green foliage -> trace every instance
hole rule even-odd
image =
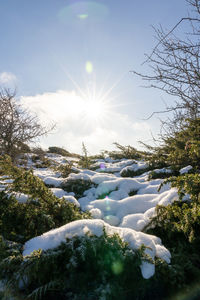
[[[114,144],[117,148],[120,151],[105,151],[105,153],[109,155],[111,158],[116,159],[120,159],[124,158],[131,159],[143,159],[146,153],[146,152],[136,150],[135,148],[129,145],[127,146],[123,146],[120,144],[116,142]]]
[[[152,218],[151,223],[146,227],[149,228],[154,227],[152,228],[158,227],[162,230],[167,232],[167,236],[170,241],[176,232],[178,237],[180,232],[184,237],[186,239],[190,242],[194,241],[194,240],[199,238],[200,222],[200,205],[196,203],[175,202],[171,205],[165,206],[157,206],[156,211],[156,217]]]
[[[98,196],[98,199],[105,199],[108,195],[109,197],[110,192],[106,193],[104,193]]]
[[[133,196],[137,194],[137,190],[132,190],[129,192],[129,196]]]
[[[89,156],[88,157],[88,152],[84,143],[82,143],[82,147],[83,157],[82,155],[78,163],[80,167],[84,168],[89,169],[91,165],[93,162]]]
[[[182,200],[185,195],[189,193],[191,201],[187,203],[179,201],[175,201],[172,205],[164,206],[158,206],[156,209],[156,215],[148,226],[150,228],[153,224],[153,227],[158,227],[167,232],[168,239],[171,239],[174,234],[174,232],[184,234],[185,238],[190,242],[198,238],[200,227],[200,203],[199,199],[200,191],[200,174],[186,174],[176,177],[171,177],[167,179],[161,184],[160,189],[165,183],[170,183],[172,187],[176,187],[178,190],[179,199]]]
[[[0,232],[2,232],[7,239],[23,242],[33,237],[72,221],[85,218],[91,218],[88,213],[82,213],[79,208],[73,204],[68,202],[62,198],[58,198],[52,193],[50,189],[46,187],[42,180],[32,174],[32,171],[27,171],[13,166],[9,158],[5,157],[0,159],[0,170],[4,175],[8,175],[14,180],[9,188],[9,192],[13,191],[25,194],[29,196],[27,203],[20,203],[13,194],[9,197],[5,192],[0,192]]]
[[[150,147],[152,153],[149,157],[150,166],[152,166],[152,169],[165,167],[170,165],[173,169],[178,170],[183,167],[188,165],[192,165],[196,170],[200,170],[200,117],[195,119],[186,119],[182,121],[181,128],[178,130],[161,138],[162,140],[162,145],[159,147]],[[145,146],[149,149],[148,145],[142,144]]]
[[[199,234],[200,228],[200,205],[194,202],[187,203],[176,201],[171,205],[165,206],[158,206],[156,210],[157,215],[152,220],[150,224],[146,228],[146,232],[160,237],[164,245],[168,248],[172,255],[171,264],[171,271],[167,278],[168,284],[170,284],[173,291],[173,293],[178,290],[190,291],[192,285],[200,281],[200,259],[199,255],[200,243],[200,238]]]
[[[175,176],[176,176],[180,173],[176,171],[169,172],[171,173],[167,172],[159,172],[151,171],[148,176],[148,180],[159,179],[157,178],[161,179],[165,179],[171,177],[172,175]]]
[[[42,152],[41,154],[35,154],[31,156],[33,157],[31,157],[33,162],[35,163],[35,167],[38,168],[47,168],[52,166],[52,162],[46,157],[45,156]]]
[[[200,238],[199,234],[200,230],[200,203],[199,199],[200,191],[200,174],[196,173],[197,174],[185,174],[177,177],[173,176],[165,180],[160,187],[166,183],[170,183],[172,187],[176,187],[178,190],[179,199],[172,204],[167,206],[157,206],[156,211],[156,215],[145,229],[146,232],[160,237],[164,245],[168,248],[172,255],[170,273],[165,274],[173,295],[178,290],[184,294],[192,295],[193,291],[193,287],[195,284],[200,282],[200,260],[199,256],[200,242]],[[189,194],[191,200],[188,202],[184,202],[183,197],[187,194]],[[193,299],[199,299],[200,293],[198,292],[197,298]]]
[[[200,194],[200,174],[186,174],[176,177],[171,177],[166,180],[161,184],[160,188],[165,184],[170,182],[172,187],[176,187],[178,189],[178,193],[181,200],[184,196],[184,195],[189,194],[192,201],[196,202],[200,202],[199,196]]]
[[[145,288],[149,289],[147,281],[142,278],[140,267],[142,261],[152,261],[144,252],[145,248],[143,245],[138,251],[131,250],[126,243],[121,240],[118,235],[108,236],[105,232],[101,237],[87,235],[82,237],[75,237],[61,244],[56,248],[45,251],[38,250],[23,259],[20,255],[16,264],[16,258],[10,257],[5,260],[1,263],[6,271],[2,274],[0,273],[7,281],[12,282],[12,287],[15,291],[19,289],[19,282],[24,282],[23,291],[27,294],[29,299],[65,299],[71,300],[80,299],[84,300],[103,299],[142,299],[146,291]],[[10,269],[15,272],[10,273]]]
[[[56,171],[60,172],[62,177],[65,178],[69,176],[69,174],[73,172],[73,173],[77,173],[80,171],[75,171],[73,168],[73,163],[72,161],[68,161],[64,164],[60,165],[55,168]]]
[[[35,164],[35,167],[38,168],[48,168],[52,166],[52,162],[48,159],[46,158],[44,158],[42,159]]]
[[[138,176],[148,171],[149,169],[149,167],[141,169],[140,169],[136,171],[128,169],[123,171],[122,173],[121,171],[121,177],[133,177]]]
[[[76,198],[81,198],[83,195],[85,190],[87,190],[92,187],[96,185],[89,180],[79,179],[66,179],[63,183],[62,181],[61,188],[64,190],[68,192],[74,192]]]
[[[69,152],[63,148],[55,146],[50,147],[48,148],[48,152],[58,154],[64,156],[70,156],[70,152]]]
[[[3,236],[0,236],[0,261],[6,258],[11,255],[19,255],[21,252],[22,248],[22,244],[11,241],[9,241],[3,238]]]

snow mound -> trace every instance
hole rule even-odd
[[[46,185],[52,186],[59,187],[63,181],[63,178],[48,177],[45,177],[43,180]]]
[[[61,198],[64,196],[67,196],[69,194],[67,192],[60,188],[52,188],[50,189],[51,191],[56,197]]]
[[[190,165],[187,166],[179,170],[179,172],[181,175],[187,173],[192,169],[194,168]]]
[[[34,238],[26,242],[24,246],[23,256],[29,255],[32,251],[40,249],[45,250],[54,248],[60,245],[61,242],[65,242],[66,238],[71,238],[75,236],[83,236],[87,233],[92,235],[101,236],[103,233],[103,228],[105,228],[106,233],[110,235],[117,233],[124,241],[128,243],[130,248],[134,250],[139,249],[143,244],[148,248],[144,251],[154,260],[156,256],[163,259],[169,264],[171,256],[169,251],[165,247],[161,245],[161,240],[157,237],[133,230],[134,229],[116,227],[109,225],[102,220],[78,220],[65,225],[59,228],[49,231],[40,236]],[[147,279],[154,275],[155,271],[155,265],[145,261],[143,261],[140,267],[141,268],[142,276]]]
[[[134,164],[124,167],[120,172],[120,176],[121,175],[126,172],[131,171],[136,172],[140,170],[142,170],[148,168],[148,164],[146,162],[138,161],[139,162],[135,162]]]
[[[64,195],[63,198],[67,201],[74,204],[78,207],[80,207],[80,205],[76,198],[74,196],[68,195]]]

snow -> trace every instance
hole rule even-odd
[[[115,178],[117,177],[112,174],[101,174],[97,173],[95,174],[91,177],[91,181],[96,184],[99,184],[105,181],[113,180],[117,179]]]
[[[23,193],[19,193],[13,192],[10,194],[7,195],[14,195],[18,201],[18,202],[22,203],[26,203],[29,197],[29,196]]]
[[[120,222],[120,220],[117,216],[111,215],[107,215],[102,219],[105,221],[110,225],[114,226],[118,226]]]
[[[80,207],[80,205],[76,198],[73,196],[68,194],[68,195],[61,196],[65,199],[65,200],[76,205],[78,207]]]
[[[101,236],[103,233],[103,229],[104,227],[107,234],[112,235],[117,233],[121,237],[123,241],[127,242],[132,249],[135,250],[139,249],[142,245],[146,245],[145,253],[148,254],[154,261],[156,256],[162,258],[169,264],[171,256],[169,251],[165,247],[161,245],[161,240],[157,237],[140,232],[135,231],[132,229],[126,228],[122,228],[109,225],[101,220],[78,220],[65,225],[59,228],[47,232],[40,236],[34,238],[26,242],[24,246],[23,256],[29,255],[35,250],[41,249],[45,250],[54,248],[58,246],[68,238],[72,238],[75,236],[83,236],[87,233],[92,235]],[[155,265],[149,262],[143,261],[140,267],[142,275],[145,279],[147,279],[154,275],[155,269]]]
[[[61,186],[61,185],[63,181],[63,179],[61,178],[49,177],[45,177],[44,180],[43,180],[46,185],[58,187]]]
[[[83,211],[88,210],[93,218],[92,220],[81,220],[70,223],[46,233],[27,242],[24,248],[24,255],[30,254],[32,251],[40,248],[44,250],[51,248],[57,247],[66,237],[70,238],[76,235],[81,236],[88,232],[99,236],[102,234],[104,226],[108,234],[118,233],[123,240],[128,242],[130,247],[135,250],[143,244],[151,248],[144,251],[154,260],[156,256],[161,258],[170,264],[170,253],[161,243],[159,238],[145,234],[141,232],[156,214],[156,205],[167,205],[178,199],[177,188],[171,188],[170,184],[164,184],[158,193],[158,189],[163,179],[148,180],[150,171],[144,172],[148,166],[146,162],[126,159],[114,160],[108,157],[106,158],[97,160],[95,164],[97,167],[96,171],[75,168],[78,173],[73,173],[73,166],[72,171],[67,178],[62,178],[60,173],[50,168],[46,168],[34,169],[34,174],[43,180],[46,184],[54,187],[50,189],[56,197],[65,199],[67,201],[73,203]],[[84,191],[83,197],[76,199],[73,193],[68,193],[59,187],[63,185],[67,182],[81,180],[92,182],[92,187]],[[143,261],[141,265],[141,271],[144,278],[150,278],[155,273],[155,266],[147,262]],[[144,170],[143,174],[133,178],[121,177],[122,173],[129,170],[137,171]],[[53,154],[48,154],[49,158],[60,164],[66,163],[66,158]],[[15,195],[20,203],[24,203],[28,200],[28,195],[16,193]],[[4,189],[11,179],[5,178],[0,178],[0,189]],[[152,170],[157,173],[169,173],[172,171],[168,168]],[[179,171],[182,175],[193,167],[187,166]],[[184,199],[189,197],[187,194]]]
[[[140,161],[136,162],[133,164],[129,166],[127,166],[121,169],[120,174],[121,176],[124,172],[131,171],[135,172],[140,170],[145,169],[149,166],[148,165],[146,162],[141,162],[143,161],[139,162]]]
[[[179,170],[179,172],[181,175],[187,173],[192,169],[194,168],[190,165],[187,166]]]
[[[120,161],[113,161],[112,159],[108,158],[103,162],[101,159],[99,166],[100,167],[95,170],[98,172],[104,172],[109,173],[119,172],[124,168],[129,165],[132,165],[134,161],[132,160],[127,159],[123,159]]]
[[[77,174],[75,173],[71,173],[65,181],[64,179],[64,182],[70,180],[79,180],[90,181],[90,177],[91,179],[90,175],[89,175],[86,173],[82,172]]]
[[[142,187],[146,186],[145,184],[141,183],[135,179],[129,178],[118,178],[114,180],[111,180],[100,183],[96,190],[96,195],[97,197],[103,194],[108,193],[112,191],[117,189],[119,192],[119,190],[123,190],[124,192],[129,193],[132,191],[136,191],[140,189]]]
[[[100,218],[112,225],[115,224],[115,226],[121,223],[120,226],[134,229],[140,231],[150,222],[150,218],[154,215],[156,205],[167,205],[178,199],[177,188],[173,188],[156,194],[136,194],[136,195],[124,198],[121,200],[115,200],[110,197],[111,194],[103,199],[99,199],[93,200],[87,197],[83,197],[78,200],[82,209],[91,211],[92,210],[97,209],[102,213],[99,213]],[[110,220],[115,220],[115,222]]]
[[[56,178],[60,177],[60,173],[58,172],[54,172],[53,170],[46,168],[37,168],[39,169],[34,169],[33,172],[34,175],[37,176],[43,180],[46,178],[51,177],[49,178],[53,177],[53,178],[55,177]]]
[[[56,197],[61,198],[64,196],[68,195],[68,193],[62,189],[60,188],[52,188],[50,189],[51,191]]]
[[[66,162],[77,162],[79,159],[75,157],[65,156],[59,155],[61,154],[51,153],[47,153],[45,156],[49,159],[58,164],[66,164]]]
[[[100,209],[96,208],[92,209],[91,208],[90,212],[93,218],[96,219],[101,219],[102,217],[102,213]]]

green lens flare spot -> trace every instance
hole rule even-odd
[[[87,19],[88,18],[88,14],[80,14],[76,16],[78,17],[78,18],[82,20]]]
[[[124,268],[123,269],[123,265],[120,261],[116,261],[115,262],[114,261],[112,265],[111,269],[112,267],[112,272],[116,275],[118,275],[122,273]]]
[[[87,61],[85,67],[87,73],[91,74],[93,71],[93,64],[89,61]]]

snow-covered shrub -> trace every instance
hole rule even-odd
[[[67,201],[63,198],[59,198],[54,195],[49,188],[47,188],[41,179],[33,175],[32,171],[27,171],[13,166],[9,158],[8,157],[0,159],[0,172],[11,177],[13,181],[8,188],[10,190],[0,192],[0,231],[7,239],[11,239],[17,241],[25,241],[30,238],[43,233],[53,228],[58,227],[75,220],[86,218],[90,218],[90,216],[87,212],[83,213],[80,210],[76,205]],[[28,196],[27,202],[23,203],[19,202],[12,191],[16,192],[20,194],[22,193]]]
[[[83,168],[90,169],[90,168],[94,161],[90,159],[92,158],[88,156],[88,152],[86,147],[84,143],[82,143],[82,150],[83,154],[80,158],[79,162],[78,163],[81,168]]]
[[[178,189],[178,193],[181,200],[187,194],[189,194],[192,201],[197,202],[200,204],[200,174],[196,173],[197,174],[186,174],[176,177],[171,177],[167,179],[161,184],[160,189],[164,184],[169,183],[170,183],[172,187],[176,187]]]
[[[71,192],[75,193],[75,197],[77,198],[81,198],[83,195],[85,190],[87,190],[94,186],[94,185],[90,180],[78,179],[67,179],[61,184],[61,188],[69,193],[70,192]]]
[[[48,158],[44,157],[44,158],[38,161],[35,165],[36,168],[47,168],[52,166],[52,163]]]
[[[11,240],[23,242],[33,237],[41,234],[53,228],[58,227],[75,220],[86,218],[90,218],[89,213],[81,213],[79,208],[74,204],[58,198],[52,195],[51,198],[46,198],[45,203],[41,200],[35,201],[31,200],[25,203],[21,203],[13,196],[8,196],[3,190],[0,194],[0,230],[6,238]]]
[[[144,252],[145,247],[141,246],[139,250],[134,251],[128,247],[127,243],[123,242],[117,234],[110,236],[105,233],[100,237],[87,235],[80,237],[75,237],[62,243],[56,248],[44,251],[38,250],[23,258],[20,254],[16,265],[17,258],[13,259],[10,257],[3,261],[5,273],[3,278],[12,283],[13,290],[20,290],[24,294],[29,295],[30,299],[40,299],[44,300],[51,299],[61,299],[72,300],[79,299],[83,300],[106,299],[106,300],[117,299],[125,300],[130,299],[161,299],[158,290],[157,290],[154,298],[154,293],[149,282],[142,277],[140,267],[142,260],[152,261]],[[162,271],[169,269],[163,261],[156,261]],[[154,278],[151,283],[155,285]],[[12,274],[8,271],[12,269]]]
[[[64,178],[68,177],[70,173],[78,173],[78,171],[75,171],[73,167],[73,163],[72,161],[68,161],[64,164],[62,164],[56,167],[55,170],[61,173],[61,177]]]
[[[123,177],[131,177],[138,176],[149,170],[149,167],[148,167],[144,169],[139,169],[135,171],[136,170],[132,170],[127,168],[128,169],[123,171],[119,174]]]
[[[173,175],[178,175],[178,170],[177,172],[175,171],[169,170],[171,169],[167,169],[163,168],[165,169],[156,169],[150,172],[148,176],[148,180],[159,179],[157,178],[162,179],[163,179],[171,177]]]
[[[156,214],[152,219],[148,226],[145,229],[146,232],[160,237],[163,243],[172,254],[171,267],[173,278],[167,280],[174,282],[173,290],[180,289],[185,289],[185,292],[191,291],[194,284],[200,281],[200,259],[199,255],[200,245],[200,201],[199,197],[200,193],[200,174],[186,174],[181,176],[168,178],[164,183],[170,182],[172,186],[178,188],[178,192],[180,200],[184,199],[183,197],[189,194],[190,200],[186,201],[176,201],[170,205],[166,206],[157,206],[156,210]],[[197,298],[193,299],[199,299],[200,293],[198,293]]]
[[[186,119],[182,120],[181,127],[176,127],[179,129],[175,129],[168,135],[161,136],[162,145],[157,147],[153,147],[145,144],[143,144],[147,149],[151,151],[151,155],[149,157],[149,162],[152,169],[161,168],[165,167],[170,166],[176,171],[183,167],[189,165],[193,166],[195,170],[200,170],[200,142],[199,138],[200,134],[200,118],[196,118],[194,119]]]
[[[171,263],[171,267],[173,279],[167,278],[173,284],[174,291],[186,288],[187,292],[192,290],[192,288],[196,283],[200,281],[200,259],[199,255],[200,243],[200,238],[199,234],[200,230],[200,208],[199,204],[195,203],[174,202],[172,205],[165,206],[158,206],[156,212],[157,216],[153,218],[145,232],[159,236],[164,244],[170,252],[172,256]],[[194,299],[199,299],[198,297]]]
[[[124,158],[131,159],[140,159],[144,158],[145,152],[139,151],[135,148],[129,145],[128,146],[124,146],[116,142],[113,144],[117,147],[118,151],[105,151],[111,158],[116,159],[120,159]]]
[[[167,231],[167,235],[169,240],[171,239],[171,235],[174,235],[174,233],[179,233],[183,234],[188,241],[191,242],[194,240],[199,238],[200,226],[200,174],[186,174],[176,177],[171,177],[163,182],[160,187],[167,183],[170,183],[172,187],[176,187],[178,189],[178,193],[180,200],[183,200],[186,194],[189,201],[176,201],[172,204],[167,206],[157,206],[156,211],[156,215],[151,221],[148,228],[154,227],[158,227],[162,230]]]
[[[48,152],[51,153],[60,154],[58,155],[66,156],[70,156],[70,152],[69,152],[63,148],[55,146],[52,146],[48,148]]]

